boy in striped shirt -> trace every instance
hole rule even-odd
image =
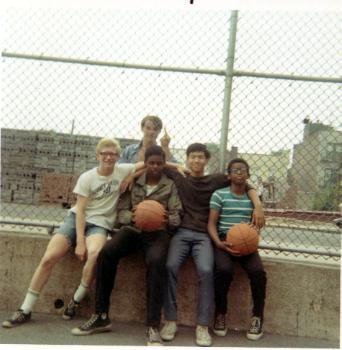
[[[247,273],[249,277],[253,301],[253,313],[249,330],[247,332],[247,338],[251,340],[257,340],[261,338],[263,334],[262,328],[266,286],[266,275],[258,251],[246,256],[239,256],[238,252],[234,251],[225,241],[227,232],[234,224],[242,222],[250,223],[252,217],[253,205],[246,193],[246,181],[250,177],[248,164],[244,159],[237,158],[230,161],[227,168],[228,174],[228,179],[231,183],[229,187],[216,190],[212,195],[210,202],[210,212],[208,224],[208,231],[214,244],[214,249],[215,267],[214,274],[215,296],[215,314],[214,333],[219,336],[225,336],[227,333],[226,316],[227,310],[227,296],[233,277],[233,268],[234,262],[238,262]]]

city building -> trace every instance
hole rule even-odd
[[[342,174],[342,132],[328,125],[325,125],[319,122],[311,122],[307,117],[304,121],[305,126],[304,128],[303,141],[295,145],[293,151],[293,159],[292,166],[289,172],[289,188],[288,192],[290,197],[288,201],[289,207],[311,210],[329,210],[338,211],[338,205],[342,200],[341,180]]]
[[[68,189],[73,186],[75,179],[83,172],[98,165],[95,153],[95,148],[100,138],[86,135],[78,135],[58,133],[52,131],[38,130],[4,129],[1,132],[1,201],[29,204],[36,204],[44,200],[54,202],[63,203],[70,200]],[[138,140],[128,139],[119,139],[122,148],[128,144],[140,142]],[[42,188],[44,184],[51,189],[51,193],[46,193],[42,196]],[[55,192],[57,196],[50,197]],[[49,185],[52,180],[52,186]]]

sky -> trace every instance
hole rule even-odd
[[[129,138],[140,138],[140,121],[146,114],[157,114],[162,118],[172,139],[171,147],[184,148],[191,142],[219,143],[223,113],[224,80],[222,76],[134,70],[22,60],[3,58],[3,127],[52,130],[69,133],[75,121],[74,133]],[[115,2],[115,7],[104,1],[95,4],[88,1],[80,9],[80,2],[51,2],[48,7],[33,1],[31,7],[17,0],[20,6],[6,12],[3,50],[60,57],[184,67],[195,67],[224,70],[226,65],[229,23],[229,12],[222,8],[229,3],[222,1],[209,2],[197,1],[193,4],[177,1],[173,3],[148,1],[142,5],[133,1]],[[261,2],[257,12],[242,1],[240,7],[237,36],[235,69],[245,71],[335,77],[342,71],[341,61],[338,57],[338,15],[325,12],[330,4],[335,11],[335,2],[331,1],[322,6],[319,1],[312,1],[308,12],[307,2],[292,9],[287,1],[286,14],[273,5],[268,7]],[[298,82],[240,77],[234,78],[228,136],[228,148],[238,145],[240,152],[257,153],[268,153],[282,149],[291,149],[294,144],[301,142],[305,117],[338,127],[340,118],[337,84]],[[278,10],[278,14],[270,13],[269,9]]]
[[[70,131],[71,121],[76,118],[76,132],[95,134],[98,127],[100,133],[105,134],[116,119],[114,134],[119,136],[140,137],[138,123],[145,113],[157,113],[162,116],[172,137],[173,146],[182,147],[197,136],[200,140],[219,141],[224,81],[219,77],[196,76],[186,79],[179,74],[165,74],[142,72],[111,72],[107,69],[93,68],[44,68],[46,64],[21,62],[14,64],[8,59],[2,59],[3,66],[1,79],[2,85],[2,127],[52,128],[64,132]],[[230,145],[237,145],[246,151],[259,152],[267,152],[281,148],[286,148],[301,140],[302,130],[302,118],[309,114],[313,119],[337,125],[341,121],[336,88],[334,84],[314,84],[298,82],[280,81],[270,82],[264,79],[239,78],[234,85],[232,111],[230,126]],[[9,6],[34,11],[39,8],[57,9],[57,11],[99,9],[144,10],[149,9],[169,11],[181,10],[186,12],[195,10],[206,11],[220,11],[237,7],[241,10],[283,10],[299,12],[304,11],[318,11],[323,14],[327,11],[341,11],[339,0],[255,1],[242,1],[194,0],[192,5],[187,1],[174,0],[152,1],[75,1],[52,1],[12,0]],[[322,69],[322,65],[328,67],[322,73],[326,75],[335,75],[334,65],[310,60],[314,55],[310,52],[301,63],[309,62],[308,66]],[[221,66],[224,46],[218,40],[218,47],[205,63]],[[271,69],[288,64],[300,71],[300,63],[296,60],[291,62],[291,57],[282,52],[284,59],[278,58]],[[247,42],[254,35],[250,32],[246,39],[246,47],[239,47],[237,53],[244,49],[246,57],[253,57],[252,44]],[[310,46],[316,48],[317,44],[324,40],[323,33],[317,24],[315,33],[316,39]],[[4,348],[46,349],[38,346],[0,345]],[[131,97],[129,91],[131,84],[139,82],[138,93]],[[262,33],[262,39],[271,44],[270,30]],[[243,66],[249,69],[264,69],[268,67],[248,65],[248,59]],[[90,92],[81,83],[84,79],[94,87]],[[61,88],[69,97],[64,98],[62,93],[54,94],[56,86]],[[195,47],[204,55],[206,51],[204,45],[199,45]],[[143,83],[147,80],[158,82],[147,87]],[[106,93],[108,89],[112,91],[119,90],[114,99],[112,94]],[[63,41],[57,40],[58,48],[62,53]],[[197,45],[201,42],[201,35],[191,35],[197,39]],[[48,44],[53,46],[56,42],[45,40],[42,45]],[[151,91],[157,91],[156,98],[150,99]],[[267,55],[267,44],[264,52],[258,51],[261,56]],[[205,100],[198,91],[207,91]],[[127,117],[130,121],[129,126],[125,126],[123,122]],[[19,88],[21,92],[27,91],[27,94],[15,95]],[[28,79],[32,75],[27,73],[33,67],[33,79]],[[297,40],[298,47],[293,51],[300,50],[301,42]],[[2,3],[3,11],[10,3]],[[176,97],[170,100],[170,95],[172,90]],[[72,41],[77,46],[77,36]],[[163,49],[159,49],[158,54],[163,55]],[[28,40],[23,40],[22,45],[28,44]],[[84,108],[84,101],[91,106]],[[110,84],[114,80],[119,82],[115,85]],[[127,49],[126,54],[135,55]],[[82,93],[76,93],[78,89],[83,89]],[[329,27],[329,23],[325,23],[324,28]],[[10,38],[2,38],[5,43]],[[43,119],[43,111],[48,112]],[[219,16],[223,25],[225,20]],[[117,107],[119,112],[112,113]],[[100,111],[101,121],[97,118]],[[49,26],[52,33],[54,26]],[[342,71],[340,65],[336,70]],[[174,42],[175,46],[182,42]],[[66,348],[60,346],[50,348]],[[330,62],[335,62],[332,56]],[[300,104],[305,101],[305,106]]]

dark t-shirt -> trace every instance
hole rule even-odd
[[[191,229],[195,231],[207,232],[207,226],[209,214],[209,205],[211,196],[214,191],[220,188],[228,186],[229,183],[226,175],[222,174],[215,174],[198,177],[190,176],[184,177],[178,172],[168,169],[164,169],[166,175],[174,181],[177,187],[179,196],[182,202],[184,213],[180,227]]]

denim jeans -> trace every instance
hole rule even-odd
[[[233,278],[234,268],[234,262],[238,262],[247,273],[249,279],[253,302],[253,316],[257,316],[263,318],[266,290],[266,284],[267,280],[263,265],[258,252],[253,253],[247,256],[237,257],[231,255],[227,252],[215,247],[214,249],[215,261],[214,277],[215,285],[215,314],[227,314],[227,295]]]
[[[199,232],[183,228],[179,228],[171,240],[168,255],[166,266],[167,274],[167,288],[164,306],[164,315],[167,321],[177,321],[177,305],[176,301],[177,279],[177,275],[180,268],[189,256],[192,256],[196,267],[199,280],[197,314],[197,324],[207,326],[212,317],[214,297],[213,273],[214,259],[212,243],[208,233]]]
[[[147,310],[146,325],[152,327],[158,327],[160,323],[166,279],[166,271],[165,266],[170,237],[166,231],[146,232],[139,233],[128,225],[121,229],[107,242],[98,255],[96,269],[96,280],[95,313],[109,312],[110,297],[114,284],[117,268],[120,258],[134,253],[143,252],[147,269],[146,274],[146,294]]]

